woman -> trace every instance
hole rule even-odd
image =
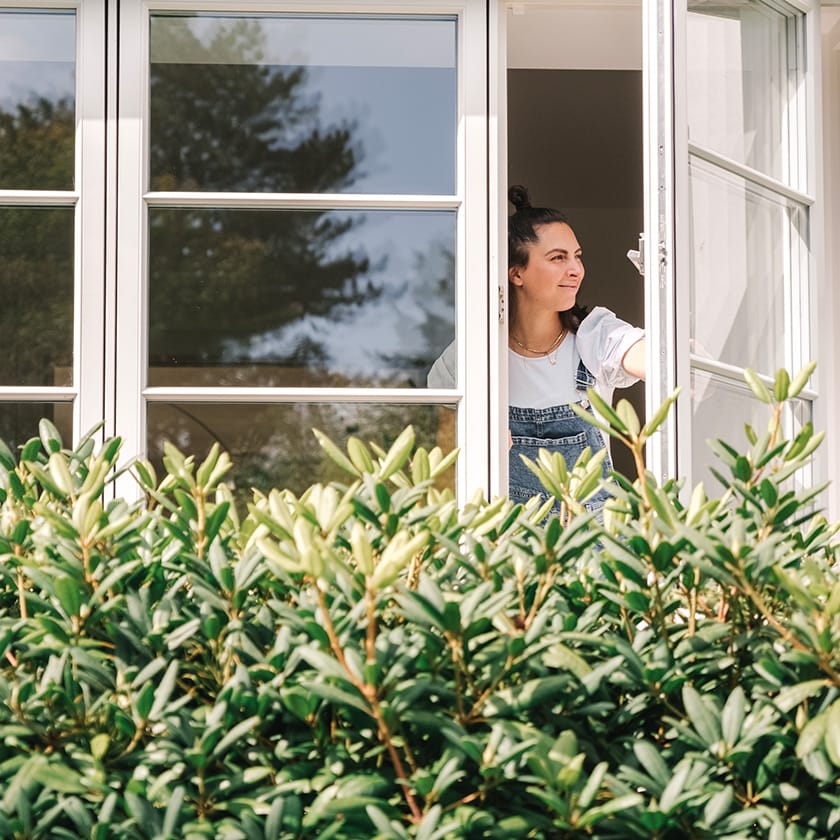
[[[645,376],[645,352],[643,331],[617,318],[610,310],[598,306],[589,313],[575,301],[584,276],[581,247],[566,217],[556,209],[532,207],[525,187],[513,186],[508,196],[516,211],[509,219],[509,295],[511,316],[509,330],[509,423],[511,439],[509,473],[509,495],[514,501],[523,502],[538,494],[546,498],[546,493],[520,456],[535,460],[540,448],[561,452],[570,467],[587,445],[595,452],[606,446],[600,431],[577,416],[569,406],[574,401],[591,411],[586,395],[587,387],[595,386],[608,397],[613,387],[625,387]],[[454,347],[449,347],[428,373],[430,387],[453,387]],[[610,494],[603,489],[585,503],[589,511],[598,512]],[[611,467],[608,455],[604,463],[604,476]]]

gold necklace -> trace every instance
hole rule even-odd
[[[533,349],[528,347],[512,334],[510,334],[517,346],[529,353],[542,357],[548,357],[548,360],[551,365],[556,365],[556,352],[565,337],[567,331],[564,326],[547,350],[542,351]]]

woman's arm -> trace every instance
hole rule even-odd
[[[622,359],[622,367],[628,373],[642,380],[646,379],[646,344],[645,339],[640,339],[629,348]]]
[[[578,350],[584,363],[600,384],[607,388],[627,387],[645,375],[644,331],[620,319],[611,311],[603,307],[595,307],[581,323],[576,336]]]

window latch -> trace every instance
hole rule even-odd
[[[628,250],[626,256],[633,264],[641,276],[644,277],[645,273],[644,258],[644,233],[639,234],[638,250]]]

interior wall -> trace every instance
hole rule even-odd
[[[534,206],[556,207],[568,215],[582,248],[586,275],[577,301],[588,306],[604,305],[635,326],[644,324],[644,280],[626,256],[628,250],[638,248],[638,237],[643,225],[642,75],[640,70],[510,69],[508,73],[508,183],[528,186]],[[643,418],[645,398],[643,382],[617,393],[614,399],[628,398]],[[612,447],[616,468],[632,475],[632,460],[618,447]]]

